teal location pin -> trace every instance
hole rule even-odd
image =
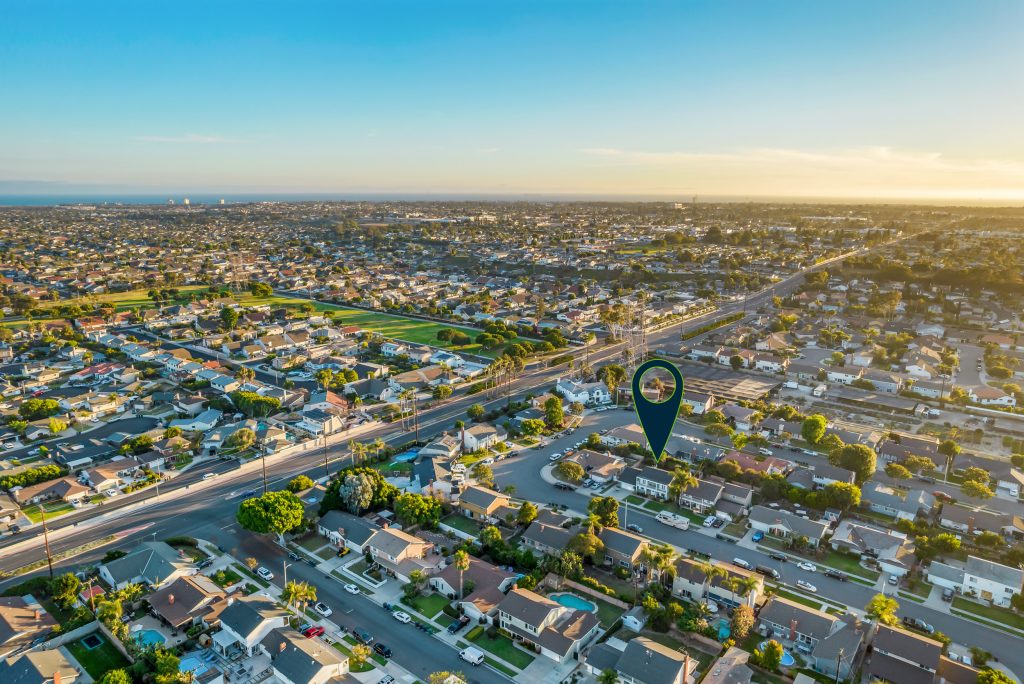
[[[682,375],[675,365],[662,359],[653,359],[644,363],[636,369],[632,379],[632,391],[635,408],[639,421],[653,453],[656,461],[660,460],[675,424],[684,391]],[[663,402],[653,402],[646,399],[642,392],[642,376],[648,371],[655,368],[667,370],[673,377],[675,382],[674,393]]]

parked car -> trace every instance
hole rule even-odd
[[[557,489],[565,491],[575,491],[575,488],[571,485],[567,483],[563,482],[558,482],[553,485]]]
[[[847,581],[847,577],[846,574],[838,570],[829,568],[823,574],[828,577],[842,581]]]
[[[779,579],[779,572],[774,568],[762,565],[758,565],[753,569],[759,573],[773,578],[774,579]]]
[[[768,554],[770,558],[771,558],[780,562],[787,562],[788,558],[785,554],[778,552],[773,552]]]
[[[716,517],[712,522],[712,527],[716,529],[720,528],[724,525],[725,521],[721,518]]]
[[[217,477],[217,473],[216,473],[208,472],[210,473],[205,473],[202,477],[203,480],[209,480]]]
[[[899,584],[899,578],[895,575],[889,575],[888,580],[888,584],[894,586],[898,586]]]
[[[324,617],[328,617],[332,615],[333,612],[332,609],[322,602],[316,602],[313,606],[313,608],[316,612]]]
[[[257,569],[256,574],[263,579],[269,581],[273,580],[274,575],[268,568],[261,566]]]
[[[942,592],[942,596],[941,597],[943,601],[948,602],[952,602],[955,593],[953,589],[949,588],[944,588]]]
[[[752,541],[756,543],[762,541],[764,537],[764,533],[761,531],[755,531],[752,537]]]
[[[716,516],[712,515],[708,515],[704,520],[702,524],[705,527],[711,527],[716,519]]]
[[[386,658],[392,658],[392,649],[384,644],[379,642],[373,645],[373,650],[380,655]]]
[[[637,533],[642,533],[643,531],[642,527],[634,523],[631,523],[626,526],[627,530]]]
[[[197,569],[204,569],[210,566],[214,563],[214,558],[207,558],[200,561],[197,565]]]
[[[732,563],[737,566],[748,570],[751,569],[751,564],[743,559],[737,557],[737,558],[732,559]]]
[[[411,616],[407,613],[403,611],[396,611],[391,614],[399,622],[404,624],[408,624],[411,620]]]
[[[352,630],[352,634],[357,640],[366,645],[370,645],[373,641],[373,637],[367,630],[360,628],[356,628]]]
[[[379,680],[378,684],[393,684],[396,680],[390,675],[386,675],[380,680]]]
[[[816,572],[817,568],[814,564],[807,561],[802,561],[797,564],[797,568],[810,572]]]
[[[349,593],[353,595],[361,593],[360,588],[356,585],[352,583],[346,583],[343,588]]]
[[[802,579],[797,581],[797,586],[802,589],[809,592],[813,593],[817,593],[817,588],[812,584]]]
[[[549,456],[549,461],[555,461],[562,457],[562,453],[561,452],[557,452],[552,454]]]
[[[911,628],[931,634],[935,631],[933,626],[918,618],[904,617],[902,620],[904,625]]]
[[[321,626],[311,626],[302,632],[307,638],[311,638],[321,636],[325,633],[325,628]]]

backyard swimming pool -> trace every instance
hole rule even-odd
[[[209,665],[195,654],[187,654],[180,659],[179,666],[180,673],[192,672],[196,677],[206,673],[209,669]]]
[[[549,598],[566,607],[578,610],[582,610],[590,612],[597,612],[597,604],[571,593],[557,593],[549,595]]]
[[[717,623],[717,633],[719,642],[723,642],[729,638],[731,634],[731,628],[729,620],[722,618]]]
[[[784,667],[792,667],[795,663],[795,659],[789,651],[784,649],[782,656],[780,660],[780,665]],[[759,644],[758,649],[762,650],[769,641],[764,641]]]
[[[411,461],[415,459],[418,454],[418,450],[410,450],[397,455],[394,458],[394,462],[398,463],[402,463]]]
[[[163,645],[166,641],[165,637],[157,631],[152,629],[146,629],[136,632],[133,636],[134,640],[142,647],[157,646]]]

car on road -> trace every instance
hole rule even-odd
[[[313,606],[313,608],[316,612],[324,617],[330,617],[333,612],[331,608],[322,602],[316,602]]]
[[[562,453],[561,452],[557,452],[552,454],[549,456],[549,461],[555,461],[562,457]]]
[[[370,645],[373,641],[373,637],[367,630],[360,628],[354,628],[352,631],[352,636],[362,643],[366,645]]]
[[[307,638],[311,638],[321,636],[326,632],[325,628],[321,626],[311,626],[302,632]]]
[[[407,613],[403,611],[396,611],[391,614],[399,622],[404,624],[408,624],[412,620],[411,616]]]
[[[777,552],[773,552],[768,554],[771,559],[784,563],[788,561],[788,557],[785,554]]]
[[[109,497],[113,497],[117,495],[119,493],[118,490],[114,489],[108,489],[103,492],[105,496]]]
[[[385,658],[392,658],[392,649],[384,644],[379,642],[373,645],[373,650],[380,655]]]
[[[754,543],[762,541],[764,537],[764,533],[761,531],[755,531],[751,538]]]
[[[797,568],[810,572],[816,572],[818,568],[814,564],[807,561],[802,561],[797,564]]]
[[[935,631],[933,626],[926,622],[918,618],[905,617],[901,620],[905,626],[925,632],[932,635]]]
[[[203,480],[209,480],[217,477],[217,473],[213,473],[212,472],[208,473],[205,473],[202,477]]]
[[[768,566],[762,565],[758,565],[753,569],[757,572],[763,575],[771,577],[776,580],[780,578],[780,573],[774,568]]]
[[[256,574],[263,579],[269,581],[274,579],[274,575],[268,568],[261,566],[257,569]]]
[[[376,684],[393,684],[396,680],[390,675],[386,675]]]
[[[256,491],[257,490],[250,490],[243,492],[242,497],[242,498],[246,499],[250,498],[255,497],[258,495]]]
[[[797,586],[802,589],[809,592],[814,593],[818,592],[816,586],[802,579],[797,581]]]
[[[489,458],[481,459],[480,464],[488,466],[494,464],[494,458],[487,457]]]
[[[946,503],[956,503],[956,499],[948,494],[942,491],[935,491],[931,493],[935,498]]]
[[[823,574],[828,577],[842,581],[847,581],[847,577],[845,573],[835,569],[827,569]]]
[[[637,533],[642,533],[643,531],[642,527],[634,523],[631,523],[626,526],[627,530]]]
[[[291,550],[288,554],[289,559],[295,561],[301,560],[301,558],[298,554]]]
[[[344,590],[351,594],[357,594],[362,593],[358,585],[352,583],[348,583],[343,586]]]
[[[751,564],[743,559],[737,557],[732,560],[733,564],[744,569],[751,570]]]
[[[558,482],[553,485],[556,489],[567,491],[575,491],[575,488],[571,485],[567,483],[563,482]]]

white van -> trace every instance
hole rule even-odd
[[[469,647],[459,652],[459,658],[473,665],[481,665],[484,661],[484,656],[483,652],[476,648],[472,647]]]
[[[733,564],[741,568],[749,570],[751,569],[751,565],[746,561],[742,559],[737,557],[732,560]]]

